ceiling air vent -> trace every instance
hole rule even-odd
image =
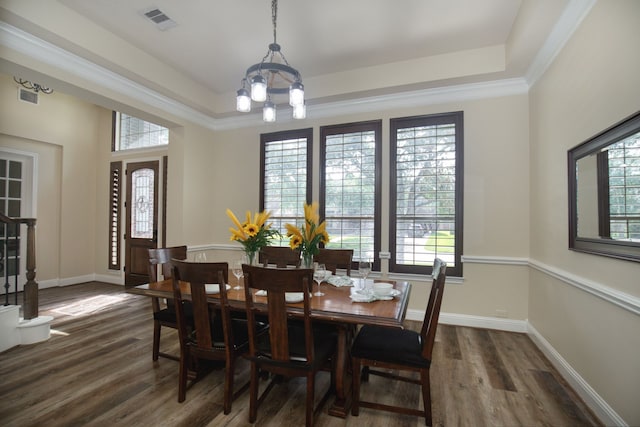
[[[19,88],[18,95],[19,100],[37,105],[39,103],[38,101],[39,93],[30,91],[23,88]]]
[[[163,12],[154,6],[143,10],[139,12],[152,22],[159,30],[164,31],[174,27],[178,24],[170,18]]]

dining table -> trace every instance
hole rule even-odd
[[[349,351],[355,328],[360,325],[374,325],[393,328],[403,328],[411,287],[410,283],[401,281],[375,280],[375,282],[391,282],[395,290],[393,296],[365,302],[355,302],[351,295],[353,286],[362,289],[372,288],[373,279],[351,278],[352,286],[335,286],[324,281],[321,286],[324,295],[320,296],[313,295],[311,299],[311,318],[316,321],[334,325],[338,332],[338,338],[336,354],[335,391],[335,399],[328,411],[330,415],[346,418],[351,405],[351,384],[348,373],[350,362]],[[173,299],[173,285],[170,279],[127,288],[128,293],[161,298]],[[237,284],[242,285],[242,279],[239,284],[237,279],[230,274],[227,296],[232,311],[246,311],[244,288],[237,289]],[[302,302],[288,304],[288,314],[294,318],[303,316]],[[267,297],[254,295],[254,304],[259,309],[263,306],[266,314],[267,306]],[[180,282],[181,293],[185,299],[189,299],[190,289],[188,282]],[[219,304],[218,294],[208,294],[208,302],[213,305]],[[314,288],[318,286],[314,282]]]

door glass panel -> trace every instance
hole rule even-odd
[[[21,182],[19,181],[9,181],[9,197],[12,198],[21,198]]]
[[[22,163],[20,162],[14,161],[10,161],[9,164],[9,177],[12,178],[17,179],[21,179],[22,177]]]
[[[23,174],[22,162],[10,160],[0,159],[0,212],[10,217],[14,217],[18,218],[22,216],[22,195]],[[2,229],[0,236],[0,276],[4,277],[8,281],[7,277],[16,276],[20,274],[20,246],[19,225],[15,224],[6,224]]]
[[[154,197],[155,175],[152,169],[147,168],[135,170],[132,174],[132,197],[131,222],[132,226],[131,235],[132,238],[142,238],[149,239],[153,238],[153,231],[155,227],[154,220]]]

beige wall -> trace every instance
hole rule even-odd
[[[383,119],[383,181],[382,224],[388,226],[389,138],[389,118],[463,110],[465,134],[465,255],[500,257],[528,257],[528,97],[522,95],[405,110],[387,111],[319,120],[311,118],[301,123],[306,127],[314,127],[314,200],[318,200],[318,156],[319,126],[377,119]],[[200,144],[185,145],[185,165],[189,165],[184,175],[184,236],[190,244],[205,244],[240,246],[228,241],[230,221],[224,213],[227,207],[242,216],[247,209],[254,211],[258,209],[259,189],[259,133],[293,128],[288,124],[216,133],[214,142],[200,139]],[[445,294],[443,305],[444,311],[481,316],[503,316],[523,320],[527,318],[526,303],[528,288],[527,268],[489,264],[465,264],[464,283],[451,285]],[[409,306],[412,310],[424,310],[427,297],[427,287],[424,282],[413,280],[415,284]],[[383,229],[382,248],[388,250],[388,237]],[[223,257],[240,257],[225,250]],[[383,264],[383,273],[388,273],[386,260]]]
[[[37,272],[37,280],[56,280],[60,278],[93,275],[95,267],[94,255],[96,244],[95,234],[96,204],[95,192],[96,184],[96,146],[98,122],[103,109],[55,91],[52,95],[41,95],[39,106],[18,101],[17,88],[11,77],[0,75],[0,134],[2,146],[37,153],[39,168],[38,172],[37,229]]]
[[[566,151],[638,110],[640,97],[640,51],[636,46],[640,36],[640,1],[599,1],[541,79],[530,92],[531,118],[531,259],[544,268],[532,271],[529,298],[529,322],[601,397],[630,425],[640,425],[640,316],[570,285],[571,279],[610,293],[622,292],[632,298],[640,297],[640,264],[568,251]],[[556,275],[545,274],[543,270],[553,270]]]
[[[599,1],[545,74],[527,94],[399,110],[347,115],[306,121],[214,132],[181,120],[152,106],[103,89],[100,97],[147,112],[170,125],[167,243],[207,249],[213,259],[230,260],[239,256],[239,245],[229,242],[226,207],[239,214],[258,208],[259,159],[259,133],[302,127],[314,127],[314,200],[318,194],[318,146],[320,126],[364,120],[383,119],[383,227],[388,226],[389,118],[462,110],[465,119],[464,280],[450,279],[443,301],[444,313],[489,318],[500,315],[523,323],[528,319],[534,329],[604,401],[629,424],[640,424],[637,400],[640,384],[640,340],[638,315],[567,283],[574,279],[610,293],[640,297],[637,275],[638,264],[567,251],[566,150],[638,109],[640,64],[635,42],[640,39],[636,19],[640,14],[640,1]],[[38,205],[38,280],[58,280],[64,284],[93,275],[101,279],[113,277],[106,269],[108,165],[114,158],[110,151],[110,111],[58,92],[43,98],[39,107],[18,103],[12,78],[0,75],[0,143],[40,153],[40,189]],[[409,310],[424,310],[427,289],[424,281],[409,278],[414,283]],[[48,69],[11,51],[10,60],[63,80],[66,73]],[[139,154],[140,159],[159,158],[166,152],[155,151]],[[383,250],[388,248],[388,236],[382,235]],[[115,156],[127,162],[134,156]]]

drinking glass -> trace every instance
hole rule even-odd
[[[232,271],[233,275],[237,278],[237,282],[236,286],[233,287],[234,290],[238,290],[243,288],[240,284],[240,280],[243,276],[243,271],[242,267],[243,263],[243,260],[236,260],[232,265]]]
[[[312,295],[319,296],[323,296],[324,294],[320,289],[321,282],[327,277],[327,272],[326,268],[324,264],[317,264],[317,266],[314,262],[314,280],[318,282],[318,290]]]
[[[371,271],[371,262],[366,260],[361,260],[359,263],[359,268],[358,266],[359,273],[362,278],[362,282],[361,287],[363,289],[369,289],[366,285],[366,280]]]
[[[203,263],[207,261],[206,253],[204,252],[198,252],[195,257],[195,262],[199,263]]]

